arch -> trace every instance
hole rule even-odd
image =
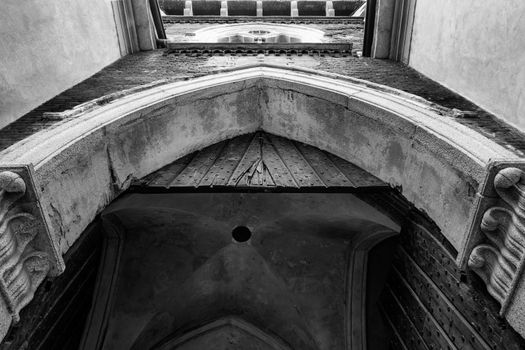
[[[366,300],[367,288],[367,280],[368,258],[370,251],[378,244],[387,239],[396,235],[395,231],[382,228],[378,228],[369,232],[362,232],[355,238],[350,246],[348,259],[347,274],[347,317],[345,318],[347,331],[346,349],[368,349],[367,344]]]
[[[63,123],[55,128],[34,135],[0,153],[3,164],[33,164],[35,172],[35,181],[42,192],[40,200],[50,220],[50,228],[62,252],[66,251],[98,213],[129,185],[132,178],[140,178],[191,152],[234,136],[261,130],[318,147],[355,164],[389,184],[401,188],[405,197],[434,220],[455,249],[462,255],[477,202],[476,193],[483,182],[490,162],[496,158],[517,159],[514,154],[477,132],[464,126],[420,98],[386,87],[332,74],[267,65],[254,65],[220,72],[216,74],[159,86],[113,100],[109,98],[82,106],[65,114]]]
[[[236,328],[248,334],[264,343],[274,350],[291,350],[289,347],[276,337],[265,332],[256,326],[238,317],[225,317],[209,323],[183,335],[178,337],[174,336],[158,346],[154,350],[162,350],[175,349],[185,343],[204,335],[209,332],[220,329],[222,327]]]
[[[334,304],[319,302],[313,294],[306,292],[302,283],[285,283],[282,260],[272,254],[275,246],[288,246],[284,243],[301,237],[302,242],[290,255],[296,258],[287,261],[293,265],[304,258],[303,254],[310,256],[311,250],[300,250],[311,242],[323,242],[324,249],[338,248],[329,252],[336,260],[316,260],[311,269],[329,266],[334,270],[340,269],[328,290],[333,291],[330,297],[340,308],[341,334],[339,344],[349,349],[366,349],[367,285],[368,253],[379,243],[398,234],[400,227],[383,214],[351,194],[328,194],[330,200],[326,201],[326,194],[301,194],[302,200],[295,194],[273,194],[270,199],[267,194],[197,193],[176,193],[146,194],[128,193],[111,204],[101,215],[105,239],[93,306],[85,331],[82,349],[97,349],[107,345],[116,346],[111,339],[127,339],[138,349],[149,348],[155,344],[164,344],[164,340],[185,337],[204,322],[242,313],[244,319],[258,325],[264,325],[265,330],[296,348],[306,349],[315,348],[319,339],[311,331],[330,318],[312,316],[321,309],[332,310]],[[204,243],[207,257],[191,270],[178,266],[166,274],[172,276],[170,297],[161,296],[150,304],[141,304],[141,309],[148,308],[147,317],[132,318],[130,324],[137,325],[138,337],[130,339],[126,336],[115,336],[115,325],[130,318],[118,318],[122,311],[128,309],[121,301],[128,298],[133,305],[144,297],[135,298],[144,293],[142,277],[166,273],[165,264],[174,267],[179,264],[161,258],[162,265],[150,264],[169,251],[171,256],[178,256],[184,244],[184,236],[212,226],[213,243],[203,235],[192,236],[192,241]],[[254,230],[253,242],[241,245],[231,242],[229,228],[242,217],[251,218],[245,223]],[[235,203],[249,212],[245,213],[224,211],[220,203]],[[163,234],[172,235],[180,229],[175,242],[159,245],[152,242],[163,239]],[[320,276],[309,269],[303,276],[308,283]],[[139,244],[141,262],[133,267],[136,256],[132,252]],[[183,253],[180,258],[193,267],[194,261]],[[328,270],[322,269],[319,284],[328,283],[324,278]],[[139,286],[135,288],[129,282],[130,273]],[[309,294],[311,299],[298,298],[303,293]],[[166,231],[162,231],[162,222],[168,222]],[[316,225],[316,217],[322,219],[320,227]],[[260,202],[249,209],[248,203]],[[158,297],[146,292],[152,300]],[[156,227],[150,226],[155,217]],[[175,228],[174,221],[183,226]],[[219,272],[224,280],[216,278]],[[249,292],[256,290],[257,297]],[[247,265],[236,263],[250,261]],[[261,217],[252,216],[256,211]],[[196,226],[187,226],[190,221]],[[312,204],[304,207],[300,203]],[[222,266],[218,270],[211,266]],[[319,285],[312,289],[319,291]]]

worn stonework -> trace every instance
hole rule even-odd
[[[213,75],[156,87],[89,109],[55,128],[31,137],[17,147],[8,148],[0,153],[6,163],[15,160],[35,164],[37,178],[43,189],[46,212],[53,213],[52,224],[64,251],[74,242],[93,217],[119,193],[127,188],[133,177],[142,177],[187,154],[211,144],[242,134],[261,130],[318,147],[353,163],[393,186],[402,186],[406,197],[433,217],[456,250],[463,252],[466,242],[466,233],[475,208],[476,192],[485,177],[486,165],[494,158],[518,159],[512,153],[474,131],[459,124],[452,118],[440,118],[440,109],[435,109],[424,100],[401,92],[350,78],[303,69],[292,69],[262,64],[228,70]],[[78,183],[91,184],[79,188]]]
[[[67,251],[89,223],[119,193],[125,191],[134,177],[142,177],[184,155],[216,142],[259,129],[313,145],[355,162],[384,181],[403,187],[403,192],[414,204],[423,209],[439,224],[447,241],[452,247],[452,262],[459,250],[461,259],[472,239],[464,236],[468,223],[465,217],[472,219],[479,189],[492,160],[498,157],[517,160],[517,156],[474,130],[463,126],[453,117],[440,114],[444,111],[423,100],[400,91],[334,74],[321,74],[307,70],[274,67],[263,64],[242,69],[235,69],[185,82],[157,86],[133,95],[113,96],[85,105],[85,109],[50,117],[58,119],[61,125],[47,129],[2,152],[4,162],[20,161],[35,165],[39,187],[44,191],[44,207],[52,218],[53,235],[62,241],[63,252]],[[457,214],[460,207],[469,215]],[[509,311],[519,309],[509,306]]]
[[[0,149],[4,149],[37,132],[55,127],[65,121],[61,118],[43,117],[43,113],[65,111],[88,101],[95,100],[101,105],[107,102],[106,95],[120,94],[124,89],[139,88],[143,85],[163,81],[171,82],[209,74],[216,70],[231,67],[236,67],[255,62],[278,64],[285,66],[302,67],[350,76],[395,88],[421,97],[445,110],[457,109],[463,111],[474,111],[476,115],[467,117],[454,117],[457,122],[475,130],[490,139],[513,151],[520,156],[525,155],[525,143],[523,134],[484,111],[478,107],[436,83],[420,75],[409,67],[387,60],[377,60],[366,58],[347,57],[275,56],[266,56],[262,58],[248,56],[196,57],[166,55],[162,50],[156,50],[127,56],[85,81],[66,91],[0,131]],[[354,49],[362,46],[357,37],[352,40]],[[442,118],[447,118],[447,113],[443,112]]]
[[[62,272],[63,264],[49,235],[47,229],[30,176],[30,169],[26,167],[0,169],[0,290],[1,294],[0,303],[0,338],[4,337],[12,322],[18,322],[20,310],[30,302],[37,288],[48,274],[56,274]]]

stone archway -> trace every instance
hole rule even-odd
[[[397,226],[351,194],[293,193],[170,193],[166,194],[129,194],[111,205],[103,215],[105,231],[109,234],[92,311],[82,349],[156,349],[167,340],[186,339],[191,331],[226,317],[236,317],[255,325],[294,349],[366,349],[367,337],[366,321],[370,311],[366,308],[367,288],[367,255],[374,245],[396,234]],[[245,225],[253,232],[249,241],[231,239],[230,230],[237,224]]]
[[[519,160],[515,155],[477,132],[456,122],[421,99],[396,90],[336,75],[318,74],[311,71],[267,66],[256,66],[227,71],[223,73],[156,87],[103,104],[85,105],[64,115],[64,123],[56,128],[36,135],[0,153],[4,164],[34,164],[36,182],[42,190],[42,203],[51,220],[51,231],[56,234],[56,246],[63,254],[97,213],[121,191],[126,189],[133,178],[140,178],[186,154],[237,135],[261,130],[318,147],[355,164],[393,186],[402,188],[404,196],[433,218],[463,260],[471,218],[475,212],[476,200],[475,193],[485,180],[488,166],[493,159]]]
[[[232,318],[257,325],[276,339],[265,343],[271,349],[286,347],[306,349],[367,349],[367,318],[376,311],[368,308],[369,288],[381,289],[385,281],[368,272],[368,254],[376,245],[398,234],[399,226],[352,194],[368,192],[379,193],[391,191],[388,186],[356,166],[318,149],[279,137],[258,132],[223,141],[178,160],[134,183],[126,194],[110,205],[102,214],[106,235],[106,247],[101,264],[95,298],[82,349],[126,348],[139,349],[185,346],[186,342],[204,344],[210,336],[192,329],[207,329],[221,320]],[[226,329],[213,333],[217,342],[225,336],[241,349],[258,344],[260,340],[237,334],[226,336]],[[236,225],[249,233],[243,238],[228,232]]]
[[[213,337],[213,332],[220,331],[221,328],[228,328],[247,335],[247,336],[258,342],[259,347],[274,350],[291,350],[288,346],[284,344],[274,337],[262,331],[257,327],[241,319],[231,317],[227,318],[222,318],[199,328],[191,332],[186,337],[171,339],[167,341],[159,347],[159,350],[177,348],[180,346],[183,350],[185,346],[189,349],[196,348],[203,348],[210,343],[202,340],[203,333],[207,336],[212,333],[210,337]],[[223,344],[217,344],[219,348]],[[231,344],[226,345],[231,347]]]
[[[404,196],[433,219],[441,229],[458,264],[465,264],[473,242],[478,242],[482,237],[475,224],[483,195],[477,195],[485,184],[494,159],[505,159],[507,163],[520,163],[515,155],[477,132],[458,123],[443,110],[437,110],[425,101],[399,91],[349,78],[310,71],[268,66],[250,66],[200,78],[155,87],[116,99],[89,103],[57,116],[63,119],[63,123],[55,128],[34,135],[0,153],[2,169],[25,174],[32,180],[25,183],[38,195],[23,200],[31,201],[40,208],[44,229],[35,241],[49,250],[50,271],[61,272],[61,257],[78,238],[90,222],[119,194],[126,190],[133,179],[140,178],[185,155],[217,142],[258,130],[262,130],[320,148],[353,163],[392,186],[401,188]]]

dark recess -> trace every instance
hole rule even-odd
[[[228,7],[228,16],[256,16],[257,12],[257,5],[256,1],[228,1],[227,5]]]
[[[180,15],[182,16],[184,14],[185,2],[184,0],[159,0],[159,5],[162,10],[167,14],[165,15]]]
[[[220,16],[221,1],[208,1],[198,0],[196,1],[192,1],[193,15],[196,16]]]
[[[375,16],[376,4],[376,0],[369,0],[367,3],[366,13],[365,28],[364,37],[363,50],[362,55],[365,57],[370,57],[372,48]]]
[[[290,16],[291,10],[291,6],[290,1],[263,1],[262,5],[263,7],[263,16]]]
[[[236,226],[232,231],[232,238],[237,242],[242,243],[248,241],[251,237],[251,233],[250,229],[245,226]]]
[[[333,1],[333,7],[335,12],[335,16],[350,16],[365,2],[363,1]]]
[[[300,16],[325,16],[326,14],[326,2],[324,1],[298,1],[297,4],[299,15]]]

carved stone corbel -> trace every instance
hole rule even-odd
[[[472,250],[467,265],[485,282],[488,291],[501,305],[500,314],[508,319],[512,323],[508,316],[509,307],[515,302],[516,292],[520,287],[525,259],[525,171],[515,167],[506,167],[498,171],[493,178],[493,192],[496,196],[490,199],[492,205],[485,210],[480,221],[479,229],[483,236],[483,243],[478,245]],[[513,325],[515,329],[524,335],[525,329],[517,329],[519,326]]]
[[[501,304],[503,304],[508,296],[513,277],[513,272],[511,268],[496,248],[489,245],[484,244],[478,246],[473,250],[468,263],[470,268],[477,273],[486,284],[488,292]]]
[[[17,167],[19,168],[0,169],[0,341],[4,337],[12,323],[19,321],[19,311],[31,301],[37,288],[47,275],[60,273],[63,269],[63,262],[57,252],[48,232],[43,213],[41,209],[31,176],[31,171],[29,167]]]

